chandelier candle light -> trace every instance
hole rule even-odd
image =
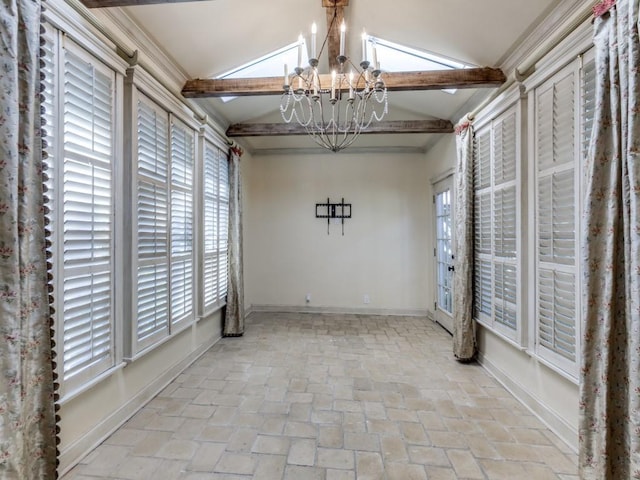
[[[311,30],[311,51],[308,67],[302,68],[302,56],[304,40],[301,34],[298,40],[298,65],[290,75],[288,65],[284,64],[284,92],[281,99],[280,110],[285,123],[296,122],[301,125],[317,144],[333,152],[337,152],[351,145],[363,130],[367,129],[373,121],[381,121],[388,111],[387,100],[387,90],[381,75],[380,65],[377,59],[376,44],[369,41],[367,34],[363,30],[362,39],[362,57],[359,70],[345,54],[346,25],[343,21],[340,27],[339,55],[337,57],[338,70],[331,71],[331,86],[323,85],[318,71],[319,59],[328,40],[328,32],[318,56],[316,51],[317,39],[317,25],[313,24]],[[368,62],[368,44],[371,44],[372,62]],[[352,68],[347,74],[344,69],[350,64]],[[336,19],[335,15],[328,31],[329,32]]]

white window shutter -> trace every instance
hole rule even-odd
[[[582,71],[580,96],[581,98],[581,135],[582,139],[581,146],[581,158],[586,158],[592,130],[593,126],[595,111],[595,105],[596,71],[594,59],[590,59],[584,62]]]
[[[219,272],[218,263],[218,241],[219,207],[218,197],[220,176],[219,171],[219,149],[209,142],[205,142],[204,161],[204,223],[203,227],[204,237],[203,299],[205,310],[215,305],[217,301],[219,284],[218,277]]]
[[[219,159],[219,183],[220,187],[219,196],[219,220],[218,239],[219,243],[218,250],[219,280],[219,293],[218,301],[222,303],[226,298],[228,282],[228,240],[229,218],[229,173],[227,155],[221,152]]]
[[[496,257],[507,257],[515,259],[516,253],[516,186],[512,185],[508,187],[499,189],[494,192],[494,219],[493,223],[494,233],[494,253]]]
[[[594,53],[589,52],[583,56],[583,66],[581,72],[580,97],[580,109],[581,111],[580,120],[581,149],[580,162],[577,169],[584,171],[581,179],[582,185],[586,186],[588,174],[590,168],[587,162],[590,143],[594,123],[596,96],[596,73]],[[586,194],[585,187],[582,191],[582,197]]]
[[[62,169],[55,174],[62,175],[63,189],[61,207],[61,224],[57,226],[58,238],[62,237],[63,249],[62,258],[63,296],[63,381],[75,376],[79,384],[112,367],[114,360],[113,279],[112,259],[114,231],[113,216],[112,167],[114,159],[113,148],[113,112],[115,75],[87,57],[65,48],[64,53],[63,101],[62,112],[64,120]]]
[[[540,95],[544,100],[537,103],[538,122],[536,126],[539,135],[537,139],[538,163],[538,252],[540,261],[573,264],[575,259],[575,220],[576,198],[574,186],[575,135],[574,128],[574,75],[568,75],[555,82]],[[545,143],[550,136],[553,140],[550,144]],[[552,102],[546,101],[552,97]]]
[[[569,65],[535,90],[535,100],[536,204],[536,298],[538,354],[559,368],[575,373],[577,354],[577,317],[578,307],[576,289],[577,273],[576,254],[578,239],[576,220],[579,203],[579,193],[576,189],[576,159],[582,147],[576,129],[576,117],[580,112],[576,105],[576,92],[579,85],[576,67]]]
[[[204,174],[204,230],[205,234],[204,245],[204,301],[205,309],[224,304],[226,298],[228,269],[227,265],[228,239],[228,229],[229,187],[227,154],[218,147],[205,141]]]
[[[137,274],[137,313],[136,338],[139,348],[146,345],[145,340],[149,340],[155,334],[161,333],[161,336],[168,334],[168,285],[167,281],[168,277],[168,271],[166,263],[139,266]]]
[[[575,361],[576,355],[576,321],[575,274],[551,269],[540,268],[538,275],[538,291],[539,341],[541,345],[552,351],[565,357],[571,361]]]
[[[515,180],[516,176],[516,116],[515,112],[511,112],[504,117],[494,123],[494,185],[498,185],[507,182]]]
[[[167,190],[166,185],[158,184],[143,178],[139,178],[138,185],[138,196],[137,200],[138,212],[138,251],[140,258],[149,258],[166,256],[167,252],[168,236],[168,213]]]
[[[515,266],[508,263],[494,263],[494,299],[495,321],[512,330],[517,329],[516,318],[516,287],[517,283],[516,270]]]
[[[171,265],[170,269],[171,281],[171,325],[193,318],[193,198],[194,138],[193,131],[180,121],[173,119],[171,126],[170,170],[171,206]]]
[[[475,237],[476,241],[475,248],[478,253],[489,254],[491,253],[491,192],[486,192],[475,196],[474,212],[475,224]]]
[[[492,280],[491,261],[476,260],[474,264],[474,300],[475,318],[479,319],[482,316],[491,317],[492,313]]]
[[[518,180],[518,105],[513,104],[479,130],[476,138],[474,162],[474,228],[475,234],[474,257],[474,310],[476,319],[488,328],[517,341],[518,326],[517,317],[517,290],[519,283],[517,264],[517,242],[518,238],[517,219],[519,187]]]
[[[136,225],[138,254],[136,279],[137,287],[136,352],[169,334],[169,316],[168,293],[169,289],[168,254],[169,230],[168,175],[168,114],[141,95],[137,103],[137,195],[136,199],[137,221]]]
[[[484,129],[486,130],[476,133],[475,145],[474,180],[474,187],[476,190],[489,187],[491,178],[490,172],[491,160],[491,133],[490,129]]]
[[[490,126],[477,131],[474,144],[474,240],[474,317],[480,321],[491,322],[492,310],[492,269],[491,265],[492,243],[491,202],[492,204],[491,183],[491,130]]]
[[[575,77],[572,75],[559,80],[555,86],[554,91],[554,111],[553,115],[554,121],[554,162],[556,165],[565,164],[569,164],[573,165],[575,160],[575,148],[573,140],[575,137]]]

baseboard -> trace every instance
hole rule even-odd
[[[77,464],[88,454],[98,446],[156,396],[188,367],[220,340],[219,337],[200,346],[181,361],[164,372],[129,401],[107,417],[86,434],[75,441],[60,453],[58,472],[60,477]]]
[[[553,432],[560,437],[576,454],[578,451],[578,432],[559,415],[530,393],[514,380],[505,373],[481,353],[479,353],[478,358],[480,365],[496,379],[507,390],[536,416]]]
[[[334,307],[312,306],[269,305],[251,305],[247,310],[247,316],[251,313],[258,312],[281,313],[308,313],[331,314],[349,314],[372,315],[404,316],[427,317],[429,312],[425,309],[395,309],[363,308]]]

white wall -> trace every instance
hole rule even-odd
[[[537,358],[505,341],[486,328],[478,326],[478,341],[481,364],[499,381],[569,445],[576,453],[578,448],[578,417],[579,413],[578,400],[579,389],[575,382],[567,379],[546,366]]]
[[[429,212],[430,207],[428,167],[422,154],[349,154],[347,150],[339,154],[270,156],[254,155],[245,171],[245,294],[247,306],[260,307],[301,307],[366,311],[383,311],[424,313],[429,301],[427,265],[427,247],[430,235]],[[352,204],[352,218],[345,220],[343,237],[340,223],[331,224],[328,236],[326,219],[315,218],[315,204],[326,202],[327,196],[334,202],[344,201]],[[311,293],[311,302],[306,305],[304,296]],[[365,293],[370,296],[370,305],[363,302]]]

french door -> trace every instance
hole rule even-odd
[[[453,329],[453,312],[454,236],[453,174],[434,184],[435,232],[435,249],[434,254],[436,278],[435,320],[451,333]]]

